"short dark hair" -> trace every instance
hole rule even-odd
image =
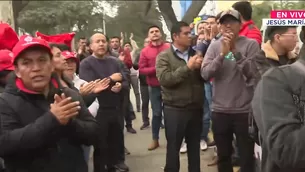
[[[222,10],[221,12],[216,15],[215,19],[216,21],[220,19],[221,15],[223,12]]]
[[[50,48],[53,49],[55,47],[61,50],[62,51],[71,51],[71,49],[68,45],[64,44],[50,43],[49,44]]]
[[[59,45],[56,43],[49,43],[49,47],[52,49],[55,48],[59,48]]]
[[[237,11],[238,11],[243,18],[244,20],[248,21],[252,19],[252,7],[250,2],[246,1],[240,1],[235,3],[231,6]]]
[[[109,39],[111,40],[114,39],[118,39],[120,42],[121,38],[118,36],[113,36]]]
[[[157,28],[161,31],[160,27],[156,25],[152,25],[148,27],[147,32],[152,28]]]
[[[57,44],[59,45],[59,49],[62,51],[71,51],[71,49],[68,45],[64,44]]]
[[[268,39],[269,40],[273,41],[274,40],[274,36],[277,34],[283,34],[287,32],[289,28],[296,28],[296,26],[268,26],[265,32],[266,35]]]
[[[86,40],[86,37],[81,37],[80,36],[79,41],[82,40]]]
[[[181,32],[181,28],[183,27],[187,27],[190,25],[185,22],[181,21],[174,23],[171,29],[171,38],[174,43],[173,34],[179,34]]]
[[[131,42],[124,42],[125,43],[122,45],[126,46],[124,45],[129,44],[132,48]]]

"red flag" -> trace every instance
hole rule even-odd
[[[70,33],[65,33],[54,35],[46,35],[41,33],[37,31],[36,33],[36,37],[38,37],[47,41],[47,42],[61,44],[65,44],[71,48],[72,46],[72,41],[75,35],[75,33],[74,32]]]
[[[5,49],[12,50],[15,45],[19,40],[17,33],[11,28],[9,24],[1,22],[0,25],[0,50],[3,49]]]

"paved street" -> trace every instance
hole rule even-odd
[[[160,141],[161,147],[153,151],[146,150],[151,142],[151,128],[144,130],[139,130],[142,123],[141,113],[136,113],[137,119],[133,121],[134,128],[137,130],[137,134],[132,134],[125,132],[125,144],[128,149],[132,154],[126,156],[126,163],[130,168],[130,172],[162,172],[165,164],[166,142],[164,134],[164,129],[160,129]],[[213,155],[213,149],[208,149],[207,151],[201,152],[201,171],[206,172],[217,172],[216,166],[208,167],[207,164],[211,159]],[[180,172],[187,172],[187,156],[188,155],[184,154],[180,156]],[[132,91],[131,98],[133,105],[135,105],[135,99]],[[151,111],[149,115],[151,119]],[[237,169],[233,170],[237,172]],[[92,165],[90,169],[91,172]]]
[[[160,135],[161,147],[154,151],[148,151],[147,148],[151,141],[151,129],[144,130],[140,130],[139,128],[141,124],[141,117],[139,113],[137,113],[137,119],[134,121],[135,129],[137,129],[138,134],[133,134],[125,133],[125,143],[131,154],[126,157],[127,162],[126,162],[129,166],[131,172],[163,172],[162,167],[163,168],[165,163],[166,143],[164,135],[164,130],[160,130]],[[207,167],[207,163],[211,158],[213,154],[212,148],[204,152],[201,152],[202,171],[209,172],[217,172],[216,167]],[[180,156],[181,168],[180,172],[187,172],[187,156],[188,155],[184,154]]]
[[[125,143],[131,154],[126,157],[126,162],[129,166],[131,172],[162,172],[165,164],[166,142],[165,138],[164,129],[160,129],[160,141],[161,147],[153,151],[146,150],[151,142],[151,128],[144,130],[139,129],[142,123],[141,113],[136,113],[137,119],[133,121],[134,128],[137,130],[137,134],[132,134],[125,132]],[[216,167],[208,167],[207,164],[211,159],[213,155],[213,149],[209,149],[206,151],[201,153],[201,163],[202,171],[207,172],[217,172]],[[180,156],[180,161],[181,165],[180,172],[187,172],[187,156],[188,155],[184,154]],[[135,108],[135,99],[132,89],[131,91],[131,100]],[[151,110],[149,116],[151,117]]]

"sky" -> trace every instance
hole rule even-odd
[[[230,8],[235,2],[239,2],[237,1],[233,1],[229,0],[231,1],[215,1],[216,3],[216,13],[215,15],[219,12]],[[99,7],[103,6],[105,10],[105,11],[110,17],[114,17],[117,13],[117,8],[111,8],[110,4],[105,1],[96,1],[99,2]],[[180,1],[176,0],[172,0],[172,6],[178,20],[181,20],[181,12]],[[163,18],[162,16],[161,18],[163,29],[164,31],[167,36],[167,40],[170,40],[169,34],[170,35],[169,31]],[[256,3],[261,3],[264,1],[252,1],[252,3],[258,4]],[[96,10],[97,12],[101,12],[102,10],[102,8],[97,8]]]

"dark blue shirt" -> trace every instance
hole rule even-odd
[[[109,56],[107,56],[101,59],[97,58],[93,56],[90,56],[81,61],[79,74],[80,78],[88,82],[93,81],[97,79],[103,79],[110,76],[115,73],[122,73],[122,71],[120,65],[118,61],[115,57]],[[115,93],[111,91],[111,87],[116,83],[111,83],[111,84],[108,89],[105,90],[97,94],[97,97],[99,102],[100,108],[119,108],[120,106],[121,98],[119,93]]]

